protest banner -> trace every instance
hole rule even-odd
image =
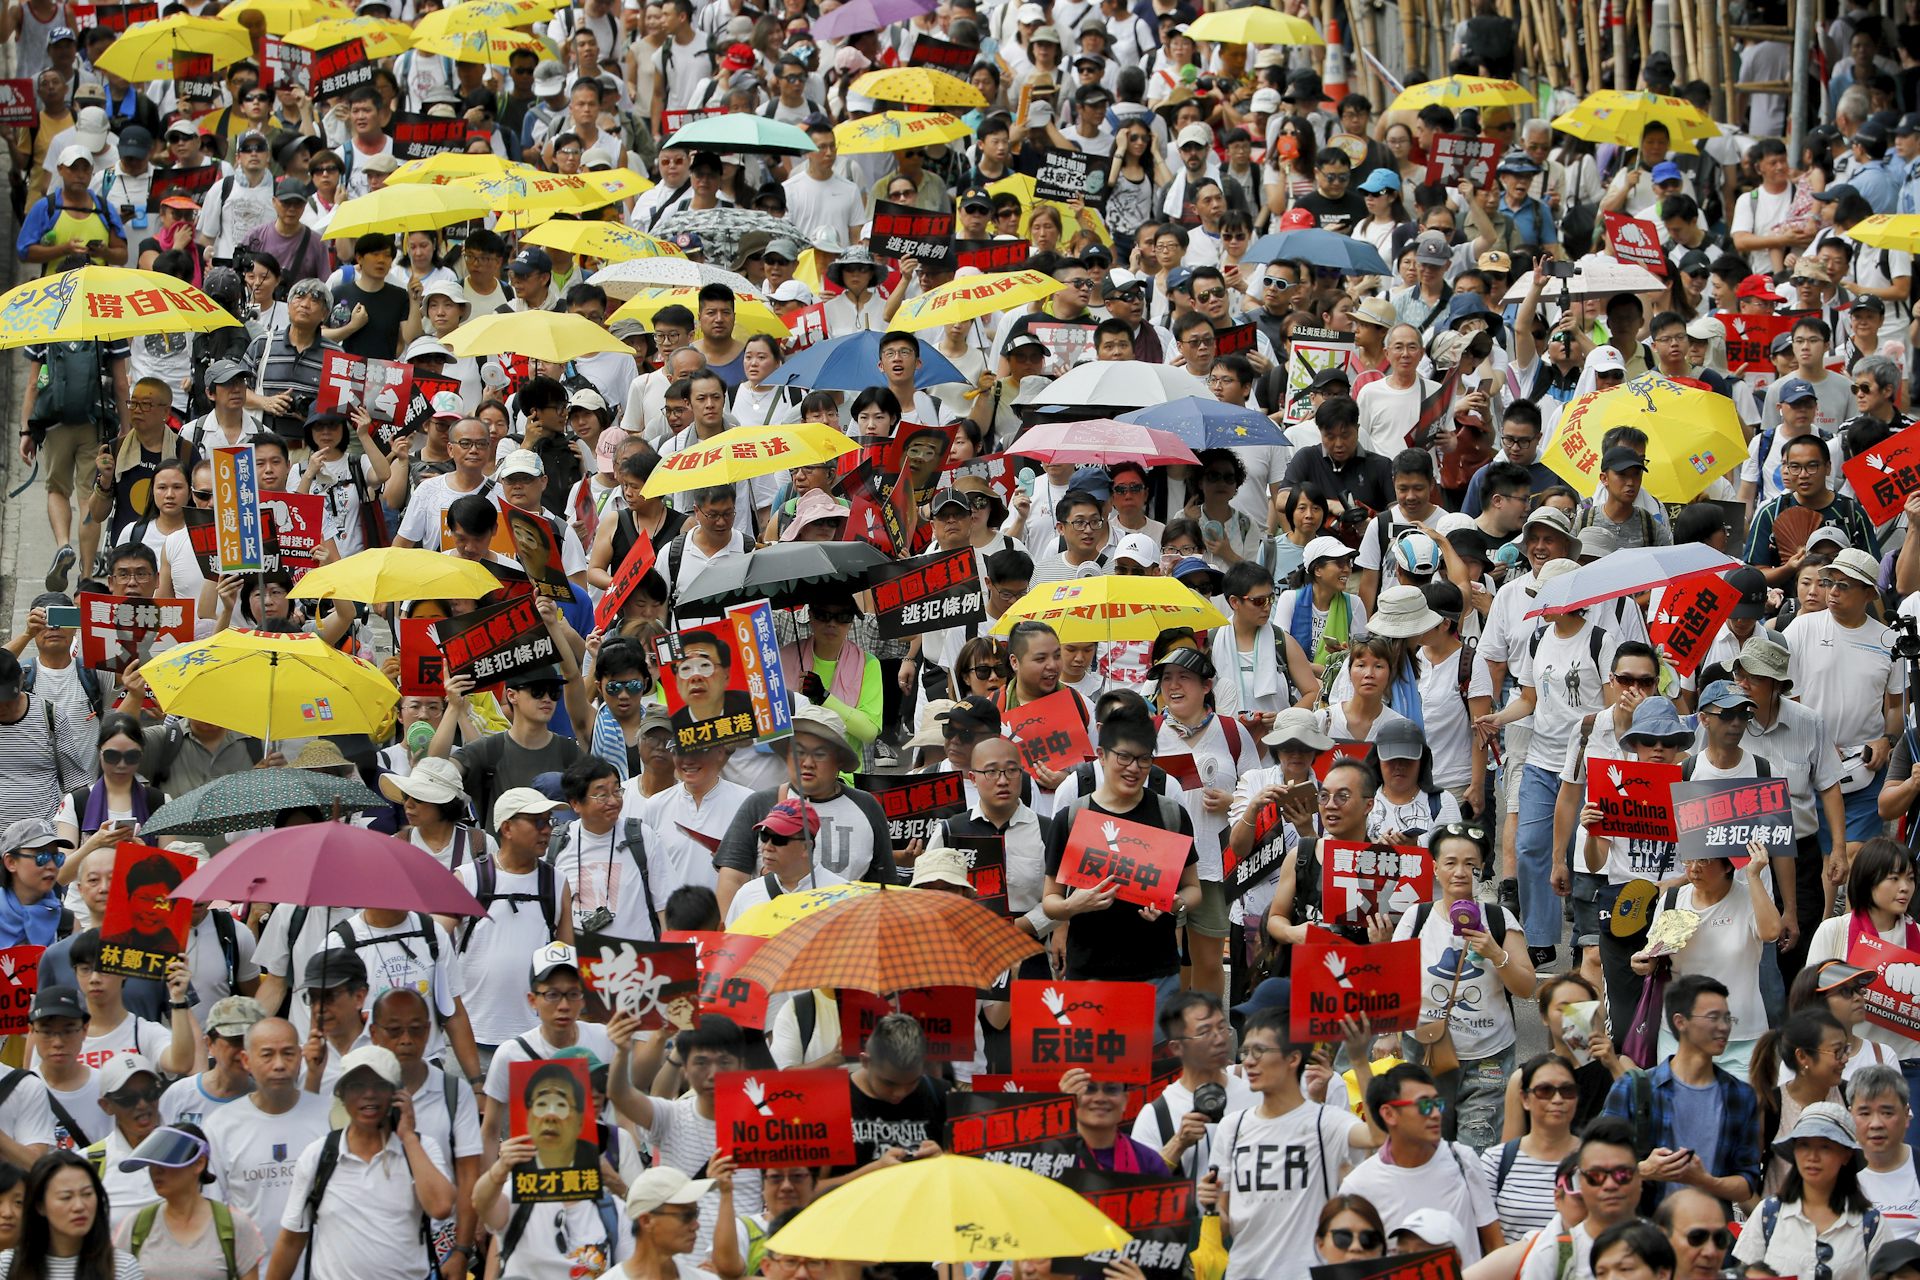
[[[563,529],[541,511],[530,511],[508,504],[501,506],[502,520],[513,543],[515,558],[526,573],[536,594],[563,604],[573,602],[577,596],[567,575],[562,547]]]
[[[1842,465],[1842,471],[1869,518],[1876,525],[1884,524],[1900,514],[1907,497],[1920,488],[1920,425],[1909,426],[1846,460]]]
[[[637,1016],[641,1030],[657,1030],[669,1026],[684,1030],[694,1025],[698,984],[697,948],[691,943],[636,941],[597,932],[581,932],[576,943],[582,982],[587,994],[584,1017],[589,1021],[604,1022],[618,1012]]]
[[[955,836],[949,833],[945,843],[966,861],[969,882],[973,889],[975,903],[1002,916],[1010,913],[1007,893],[1004,836]]]
[[[1920,1037],[1920,954],[1884,940],[1869,930],[1850,943],[1846,958],[1848,963],[1871,971],[1875,976],[1865,992],[1865,1016],[1868,1021],[1908,1038]]]
[[[1106,179],[1109,162],[1106,157],[1081,151],[1047,147],[1042,154],[1039,166],[1034,176],[1033,200],[1069,202],[1077,198],[1084,199],[1087,207],[1098,210],[1104,207],[1106,195]]]
[[[1663,764],[1595,757],[1589,759],[1587,770],[1587,803],[1599,806],[1605,816],[1600,823],[1588,829],[1591,836],[1673,842],[1676,836],[1673,809],[1672,786],[1682,780],[1682,767],[1677,764]]]
[[[835,993],[841,1032],[841,1052],[850,1061],[857,1060],[881,1017],[898,1011],[914,1019],[926,1033],[928,1060],[939,1062],[968,1062],[973,1058],[976,1040],[976,989],[951,986],[905,990],[886,998],[864,991],[841,989]]]
[[[44,946],[21,945],[0,950],[0,1035],[22,1035],[28,1030],[30,1009],[38,987],[38,967]]]
[[[123,4],[105,3],[76,3],[69,6],[69,15],[77,32],[97,27],[123,34],[133,24],[156,21],[159,17],[159,4],[153,0],[141,0],[141,2]]]
[[[436,398],[444,393],[458,397],[460,385],[459,380],[416,371],[412,374],[412,385],[407,396],[403,420],[397,424],[376,422],[375,433],[383,446],[390,446],[395,439],[427,428],[431,422]]]
[[[328,351],[323,356],[322,373],[313,406],[314,413],[347,412],[355,407],[364,408],[377,423],[397,424],[406,417],[411,407],[411,395],[414,372],[412,366],[401,361],[361,358],[339,351]]]
[[[995,239],[991,240],[959,240],[955,242],[956,270],[973,267],[985,274],[1016,270],[1023,266],[1032,255],[1033,249],[1029,241],[1017,239]]]
[[[994,1159],[997,1154],[1033,1148],[1042,1143],[1072,1137],[1076,1133],[1075,1100],[1070,1094],[983,1092],[976,1087],[973,1091],[948,1093],[946,1140],[943,1145],[949,1153]]]
[[[1727,369],[1734,374],[1757,373],[1772,376],[1776,370],[1769,351],[1773,338],[1790,331],[1793,320],[1788,316],[1753,313],[1717,313],[1712,317],[1724,327],[1727,352]]]
[[[172,897],[182,882],[200,866],[197,858],[131,841],[122,841],[116,846],[106,906],[100,923],[101,947],[99,968],[106,973],[163,980],[170,959],[184,953],[194,903]]]
[[[1606,236],[1614,257],[1621,262],[1641,267],[1661,277],[1667,276],[1668,264],[1662,248],[1659,228],[1650,220],[1606,211],[1602,216]]]
[[[253,445],[217,446],[213,449],[214,506],[217,568],[220,573],[256,573],[264,570],[265,536],[261,514],[258,476]]]
[[[1283,413],[1285,426],[1290,427],[1313,418],[1309,388],[1314,377],[1325,369],[1344,368],[1352,377],[1359,361],[1357,350],[1351,339],[1331,330],[1298,328],[1288,346],[1287,383]]]
[[[738,972],[768,939],[756,936],[709,931],[666,930],[662,936],[666,942],[689,942],[695,945],[700,986],[698,1012],[702,1014],[724,1014],[742,1026],[765,1029],[769,993],[760,984],[737,977]]]
[[[1409,1254],[1388,1255],[1381,1258],[1310,1267],[1308,1273],[1310,1280],[1461,1280],[1461,1262],[1458,1252],[1452,1247]]]
[[[1116,1259],[1123,1259],[1137,1267],[1147,1280],[1178,1280],[1185,1268],[1190,1237],[1198,1220],[1195,1179],[1180,1175],[1110,1172],[1101,1169],[1073,1167],[1061,1172],[1055,1179],[1076,1192],[1121,1227],[1131,1236],[1122,1249],[1097,1251],[1081,1257],[1055,1258],[1052,1269],[1063,1274],[1103,1277]]]
[[[325,540],[326,496],[319,493],[293,493],[262,491],[260,497],[268,534],[267,571],[283,570],[291,574],[296,583],[317,565],[317,551]]]
[[[828,333],[824,311],[825,303],[816,303],[786,314],[782,317],[789,328],[789,336],[783,343],[784,353],[789,356],[827,339]]]
[[[1006,508],[1011,510],[1015,493],[1019,486],[1019,462],[1013,454],[995,453],[957,462],[950,462],[944,467],[941,487],[950,487],[961,478],[978,478],[986,481],[999,497]]]
[[[1279,804],[1269,803],[1259,807],[1252,815],[1253,844],[1246,856],[1241,856],[1223,842],[1223,870],[1228,898],[1233,902],[1277,873],[1288,852],[1287,825]],[[1311,789],[1311,783],[1297,784]]]
[[[736,1168],[747,1169],[805,1166],[816,1168],[849,1165],[856,1160],[848,1073],[838,1068],[719,1072],[713,1085],[717,1150],[730,1155]]]
[[[1045,369],[1056,377],[1079,363],[1094,350],[1096,325],[1090,321],[1070,321],[1033,319],[1027,322],[1027,333],[1046,344],[1049,354]]]
[[[1019,746],[1023,765],[1030,774],[1036,766],[1061,771],[1094,758],[1094,752],[1072,691],[1063,687],[1052,693],[1003,712],[1003,729]]]
[[[1452,134],[1437,134],[1432,137],[1427,149],[1427,164],[1424,181],[1453,189],[1464,177],[1478,189],[1490,186],[1502,144],[1493,139]]]
[[[1165,1087],[1182,1075],[1181,1061],[1178,1057],[1162,1058],[1155,1057],[1151,1062],[1146,1083],[1129,1082],[1122,1117],[1123,1124],[1130,1126],[1134,1119],[1164,1092]]]
[[[928,774],[854,774],[855,788],[873,796],[880,804],[888,820],[890,841],[896,849],[903,849],[916,840],[927,840],[934,822],[961,813],[965,802],[964,775],[958,771],[947,770]]]
[[[163,200],[171,196],[184,196],[199,202],[204,202],[206,194],[222,177],[222,166],[216,162],[199,166],[180,169],[154,169],[149,189],[148,206],[150,212],[157,212]]]
[[[1375,1033],[1412,1031],[1420,1020],[1421,944],[1418,939],[1375,944],[1359,944],[1342,940],[1318,941],[1329,936],[1323,933],[1313,942],[1293,947],[1289,1035],[1297,1043],[1336,1041],[1343,1039],[1342,1019],[1362,1015],[1370,1017]]]
[[[356,39],[311,53],[308,65],[309,95],[317,103],[347,94],[356,87],[372,84],[374,67],[367,55],[363,40]]]
[[[0,79],[0,126],[28,128],[34,127],[38,121],[36,92],[32,80],[23,78]]]
[[[1191,836],[1104,815],[1091,808],[1082,808],[1071,826],[1057,877],[1061,884],[1074,888],[1093,887],[1110,878],[1120,900],[1172,912],[1185,863],[1195,850]]]
[[[975,550],[970,546],[876,567],[867,578],[873,593],[876,622],[880,639],[899,639],[957,626],[967,627],[987,617],[982,582],[976,566]]]
[[[216,74],[210,54],[175,53],[173,61],[173,81],[177,101],[185,102],[190,99],[217,100],[224,86],[221,78]]]
[[[194,638],[196,603],[193,599],[152,599],[81,592],[77,598],[80,619],[81,665],[90,670],[119,674],[136,660],[141,661]]]
[[[597,1199],[601,1193],[601,1171],[588,1062],[584,1057],[510,1062],[509,1066],[509,1137],[532,1137],[535,1148],[533,1158],[512,1167],[509,1197],[515,1204]]]
[[[468,675],[480,684],[492,684],[524,671],[552,666],[558,679],[558,656],[553,638],[546,628],[531,595],[518,595],[470,614],[434,620],[429,635],[442,651],[446,673]]]
[[[463,150],[470,125],[462,116],[440,117],[411,112],[401,112],[394,116],[389,127],[395,156],[403,162],[428,158],[438,154]]]
[[[770,607],[765,601],[730,607],[724,620],[663,635],[656,640],[667,712],[682,746],[719,746],[772,741],[791,732],[791,715],[778,644],[774,636]]]
[[[1360,926],[1375,914],[1398,914],[1415,904],[1432,900],[1433,888],[1430,856],[1426,848],[1328,840],[1322,843],[1322,914],[1329,925]]]
[[[975,60],[981,55],[975,47],[957,44],[915,31],[908,65],[933,68],[952,74],[961,79],[967,79]]]
[[[438,618],[400,618],[397,652],[400,666],[400,692],[403,697],[445,697],[445,658],[439,646],[433,639],[432,630]]]
[[[1317,755],[1312,767],[1316,781],[1324,782],[1327,772],[1337,764],[1347,761],[1364,761],[1371,755],[1372,747],[1367,741],[1337,740],[1333,747]]]
[[[597,630],[608,631],[619,616],[631,594],[655,563],[656,554],[651,537],[641,528],[634,544],[618,567],[595,610],[595,623]]]
[[[669,138],[683,126],[697,120],[724,115],[728,113],[724,106],[709,106],[667,110],[663,112],[663,127],[662,138]]]
[[[1251,321],[1222,327],[1215,326],[1216,358],[1228,355],[1240,354],[1256,349],[1258,342],[1257,330]]]
[[[1693,676],[1712,643],[1740,601],[1740,593],[1716,573],[1694,575],[1660,585],[1651,603],[1648,627],[1652,645],[1663,652],[1678,676]]]
[[[955,252],[953,238],[955,216],[952,211],[932,212],[913,206],[882,200],[875,202],[870,238],[875,258],[897,259],[914,258],[924,267],[943,268],[953,263]]]
[[[1152,983],[1111,981],[1057,981],[1032,979],[1011,983],[1011,1060],[1013,1077],[1038,1088],[1053,1089],[1064,1071],[1078,1066],[1098,1080],[1144,1083],[1150,1076],[1156,994]]]
[[[1679,859],[1728,858],[1741,868],[1749,861],[1748,845],[1756,841],[1766,846],[1770,858],[1794,856],[1796,850],[1788,785],[1785,778],[1739,778],[1675,783],[1672,789],[1677,851]]]

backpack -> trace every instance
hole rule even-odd
[[[1761,1228],[1763,1245],[1770,1245],[1777,1223],[1781,1205],[1778,1196],[1765,1198],[1760,1208]],[[1877,1208],[1870,1206],[1862,1211],[1862,1225],[1864,1252],[1870,1256],[1883,1217]]]
[[[456,950],[463,954],[467,951],[479,921],[489,915],[492,902],[508,901],[516,915],[520,902],[538,902],[543,922],[548,924],[550,934],[556,933],[559,925],[559,906],[558,875],[552,862],[543,858],[536,863],[537,893],[501,892],[498,888],[498,868],[494,858],[489,857],[474,861],[476,881],[475,896],[483,908],[483,916],[469,918]]]
[[[103,693],[97,672],[93,669],[75,663],[79,685],[91,704],[97,717],[103,707]],[[35,687],[39,666],[37,662],[21,663],[22,670],[20,687],[30,693]],[[129,541],[140,541],[138,531]]]
[[[327,1187],[338,1166],[344,1130],[333,1130],[326,1135],[305,1206],[309,1234],[317,1230],[318,1218]],[[424,1212],[420,1218],[420,1237],[427,1260],[427,1275],[437,1274],[437,1261],[433,1254],[431,1221]],[[306,1280],[311,1280],[314,1249],[310,1238],[306,1254],[304,1273]]]
[[[1242,727],[1235,716],[1216,714],[1215,718],[1222,730],[1230,756],[1237,761],[1240,754],[1242,739]],[[1154,725],[1157,733],[1165,724],[1165,713],[1159,713],[1154,718]]]
[[[648,920],[653,923],[657,933],[658,908],[651,888],[650,873],[645,848],[643,824],[637,818],[627,818],[622,820],[620,844],[626,851],[640,874],[644,903]],[[554,832],[550,839],[548,854],[542,865],[549,867],[567,842],[567,831],[563,830]],[[557,910],[547,912],[547,918],[552,922],[557,914]]]
[[[499,1262],[502,1269],[524,1235],[536,1204],[524,1202],[515,1205],[501,1240]],[[619,1213],[610,1194],[604,1191],[594,1204],[604,1231],[608,1258],[613,1258],[619,1230]]]
[[[221,1250],[227,1280],[238,1280],[238,1271],[236,1262],[234,1221],[229,1206],[217,1200],[208,1200]],[[127,1249],[137,1258],[141,1253],[162,1208],[160,1202],[143,1207],[135,1216]]]
[[[1652,514],[1636,504],[1635,513],[1641,525],[1642,545],[1646,547],[1655,546],[1657,524]],[[1589,504],[1582,509],[1575,523],[1575,535],[1593,524],[1595,515],[1598,509],[1597,504]]]
[[[1605,639],[1605,633],[1598,625],[1589,623],[1588,646],[1591,659],[1596,669],[1600,669],[1601,681],[1604,685],[1608,674],[1601,666],[1601,654]],[[1544,638],[1550,632],[1552,624],[1548,621],[1536,628],[1528,642],[1528,655],[1530,663],[1537,657],[1537,652]]]
[[[432,918],[422,911],[413,913],[418,928],[412,932],[362,940],[356,939],[352,932],[350,919],[343,921],[329,933],[350,951],[357,952],[361,947],[383,941],[398,941],[417,936],[425,936],[430,961],[437,966],[439,956],[437,936]],[[292,971],[292,955],[297,945],[311,908],[303,905],[295,907],[289,922],[287,941],[289,956],[289,972],[283,976],[287,986],[289,1003],[299,975]]]
[[[36,444],[43,440],[48,428],[65,424],[92,423],[104,425],[112,412],[104,386],[105,364],[99,342],[89,339],[49,342],[40,373],[34,411],[28,425]]]

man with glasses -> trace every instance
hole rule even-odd
[[[1339,148],[1327,147],[1318,152],[1315,163],[1315,189],[1296,202],[1297,207],[1304,208],[1316,218],[1321,229],[1345,235],[1367,217],[1364,199],[1351,185],[1352,168],[1350,159]]]
[[[127,528],[149,514],[151,480],[160,463],[170,458],[186,461],[190,452],[184,437],[169,430],[170,392],[163,379],[143,378],[131,388],[128,400],[129,428],[116,443],[102,442],[95,457],[95,471],[79,536],[79,563],[92,565],[105,529],[107,546],[118,542]]]
[[[268,254],[281,265],[284,279],[296,283],[311,279],[318,281],[328,275],[328,249],[325,239],[304,223],[307,194],[305,186],[297,179],[281,178],[273,189],[273,218],[237,241],[245,249]]]
[[[1831,343],[1831,332],[1826,323],[1816,316],[1802,316],[1794,322],[1790,338],[1794,363],[1793,376],[1813,387],[1818,399],[1814,427],[1824,436],[1832,436],[1853,414],[1852,384],[1844,373],[1832,371],[1826,367]],[[1778,396],[1787,379],[1782,377],[1769,386],[1762,404],[1761,428],[1770,429],[1779,425]]]
[[[1881,354],[1861,358],[1853,364],[1850,384],[1855,412],[1841,423],[1836,434],[1843,439],[1848,454],[1861,453],[1913,423],[1912,419],[1900,412],[1897,403],[1901,378],[1900,366],[1893,360]]]
[[[1829,487],[1832,462],[1830,442],[1809,430],[1791,436],[1780,448],[1783,491],[1759,507],[1751,521],[1743,559],[1763,572],[1769,586],[1788,586],[1806,557],[1804,547],[1792,556],[1782,558],[1774,533],[1776,523],[1785,512],[1801,507],[1819,514],[1819,525],[1832,525],[1845,533],[1851,546],[1860,549],[1877,564],[1880,546],[1872,523],[1858,501]]]
[[[812,808],[794,799],[776,804],[754,828],[758,849],[758,876],[743,885],[728,905],[725,919],[729,927],[742,913],[784,894],[846,883],[844,878],[816,864],[813,846],[820,830],[820,818]]]
[[[493,805],[498,846],[490,856],[475,856],[454,869],[455,873],[480,902],[484,916],[461,922],[457,945],[471,998],[469,1016],[483,1065],[524,1026],[526,1012],[519,997],[522,957],[537,953],[553,940],[573,941],[575,886],[582,882],[581,857],[564,863],[565,846],[550,863],[546,861],[557,803],[541,796],[537,801],[517,791],[508,791]]]
[[[1004,845],[1008,907],[1018,928],[1044,942],[1056,926],[1041,907],[1047,841],[1051,825],[1020,799],[1024,776],[1016,743],[998,732],[1000,719],[989,701],[975,695],[947,714],[947,735],[964,734],[972,738],[966,773],[971,799],[964,813],[935,823],[927,839],[927,853],[956,846],[955,841],[998,837]],[[1018,976],[1045,978],[1051,975],[1044,954],[1025,961]]]
[[[291,285],[287,300],[287,328],[269,332],[254,340],[247,350],[246,366],[254,372],[245,387],[245,407],[260,414],[263,425],[283,439],[302,440],[305,420],[317,394],[327,353],[341,350],[340,345],[324,338],[320,330],[332,308],[332,296],[326,284],[319,279],[302,279]]]
[[[1516,401],[1508,406],[1500,425],[1501,454],[1478,469],[1470,481],[1461,509],[1475,520],[1481,530],[1503,542],[1515,535],[1523,523],[1530,495],[1560,483],[1556,474],[1537,458],[1542,435],[1539,410],[1531,401]]]
[[[1362,386],[1355,397],[1360,417],[1360,437],[1368,451],[1388,459],[1400,453],[1406,446],[1407,437],[1419,419],[1423,401],[1439,385],[1421,376],[1418,370],[1425,353],[1420,329],[1409,323],[1401,323],[1388,332],[1386,347],[1388,370],[1385,377]],[[1436,441],[1445,434],[1436,430]]]
[[[1442,1134],[1447,1105],[1425,1067],[1403,1063],[1364,1084],[1364,1107],[1375,1131],[1386,1136],[1379,1150],[1359,1165],[1338,1185],[1341,1194],[1365,1196],[1389,1225],[1403,1222],[1418,1209],[1437,1209],[1451,1215],[1469,1234],[1461,1243],[1462,1261],[1469,1265],[1504,1243],[1498,1215],[1480,1170],[1478,1154],[1462,1142],[1447,1143]]]
[[[263,133],[246,133],[236,142],[237,164],[234,173],[209,188],[198,216],[196,243],[211,250],[209,265],[231,265],[238,247],[255,231],[275,221],[275,185],[269,162],[269,141]]]
[[[99,1104],[111,1126],[83,1153],[94,1160],[117,1227],[145,1206],[159,1204],[160,1198],[142,1165],[125,1172],[122,1164],[161,1121],[158,1101],[162,1091],[161,1079],[152,1062],[138,1051],[120,1053],[98,1068]]]
[[[1682,1188],[1663,1200],[1652,1216],[1653,1223],[1666,1233],[1675,1253],[1674,1280],[1719,1280],[1736,1238],[1730,1227],[1727,1207],[1712,1196],[1692,1188]],[[1857,1082],[1849,1082],[1857,1090]]]
[[[1578,1180],[1585,1215],[1582,1221],[1563,1233],[1552,1220],[1541,1236],[1545,1243],[1569,1239],[1571,1247],[1571,1271],[1564,1260],[1568,1248],[1536,1247],[1530,1252],[1517,1280],[1555,1280],[1568,1275],[1591,1275],[1590,1257],[1594,1240],[1611,1226],[1634,1220],[1642,1191],[1642,1176],[1634,1148],[1634,1133],[1628,1121],[1604,1116],[1589,1124],[1582,1134],[1578,1155]]]
[[[475,418],[462,418],[448,432],[448,447],[454,464],[451,472],[429,477],[413,488],[393,544],[398,547],[426,547],[444,550],[449,540],[444,515],[459,497],[490,492],[493,482],[487,477],[492,465],[493,441],[486,424]],[[393,488],[390,477],[388,497]]]
[[[1033,583],[1045,583],[1081,577],[1099,576],[1107,571],[1109,557],[1106,551],[1111,531],[1102,499],[1089,489],[1071,487],[1055,505],[1054,518],[1062,536],[1060,543],[1036,560],[1032,579]]]
[[[1101,294],[1110,318],[1125,325],[1130,337],[1130,351],[1126,358],[1155,363],[1163,362],[1170,354],[1174,345],[1171,333],[1146,319],[1152,277],[1114,270],[1108,276]]]
[[[1131,1131],[1134,1140],[1158,1152],[1168,1165],[1193,1178],[1217,1164],[1211,1154],[1222,1113],[1216,1105],[1213,1116],[1194,1108],[1195,1092],[1208,1085],[1223,1092],[1224,1113],[1237,1112],[1257,1104],[1261,1096],[1249,1085],[1245,1072],[1231,1063],[1233,1032],[1220,998],[1211,992],[1188,990],[1170,1002],[1159,1018],[1163,1041],[1176,1048],[1182,1073],[1138,1113]]]
[[[524,994],[524,1008],[517,1020],[523,1031],[502,1040],[491,1054],[483,1089],[481,1128],[489,1163],[499,1155],[501,1143],[507,1132],[510,1070],[514,1063],[584,1055],[593,1061],[612,1062],[614,1050],[608,1026],[583,1020],[585,993],[577,951],[565,941],[552,941],[532,951],[530,971],[519,968],[527,961],[517,957],[512,988]],[[527,1010],[533,1015],[534,1023],[528,1028]]]
[[[1177,363],[1202,381],[1207,381],[1216,358],[1218,338],[1213,322],[1195,308],[1181,314],[1173,322],[1172,327],[1178,354]]]

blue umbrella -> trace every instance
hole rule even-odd
[[[1243,264],[1261,264],[1281,260],[1293,260],[1354,275],[1390,275],[1390,268],[1377,249],[1367,242],[1320,229],[1295,229],[1262,236],[1255,240],[1241,260]]]
[[[1166,431],[1178,437],[1193,450],[1287,444],[1287,439],[1277,424],[1258,411],[1199,396],[1188,396],[1119,415],[1120,421]]]
[[[882,331],[859,331],[816,344],[784,363],[765,381],[770,385],[798,386],[810,389],[857,391],[885,383],[878,370]],[[917,339],[921,364],[915,379],[916,388],[925,389],[944,384],[971,381],[924,339]]]

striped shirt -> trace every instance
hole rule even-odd
[[[93,782],[95,775],[95,736],[90,716],[80,714],[72,708],[51,703],[28,692],[25,713],[13,723],[0,722],[0,829],[21,818],[52,818],[66,789]]]
[[[1494,1192],[1494,1201],[1505,1240],[1510,1243],[1520,1240],[1529,1232],[1543,1227],[1555,1214],[1554,1179],[1557,1163],[1538,1159],[1517,1151],[1503,1182],[1498,1177],[1504,1146],[1496,1145],[1482,1153],[1483,1171],[1487,1187]]]

